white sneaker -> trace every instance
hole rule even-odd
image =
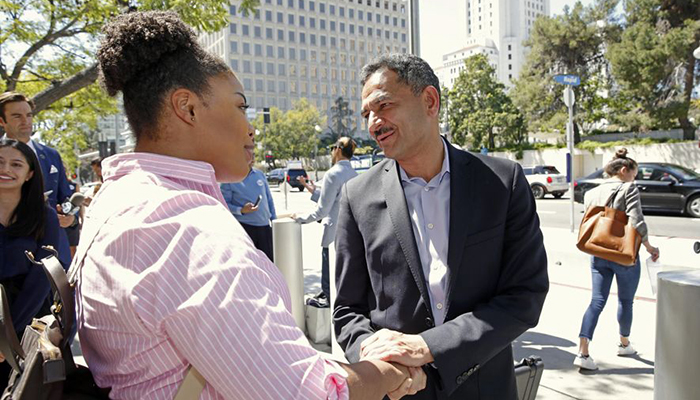
[[[618,356],[627,356],[637,354],[637,352],[630,343],[626,346],[624,346],[620,343],[618,346],[618,350],[617,352]]]
[[[592,357],[580,354],[579,353],[574,360],[573,365],[586,370],[597,370],[598,368],[597,364],[595,362]]]

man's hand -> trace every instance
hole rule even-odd
[[[60,227],[65,228],[72,226],[75,220],[75,215],[64,215],[59,213],[58,216],[59,223]]]
[[[254,212],[258,210],[259,206],[260,205],[256,206],[253,203],[249,202],[248,201],[241,209],[241,214],[246,214]]]
[[[419,367],[407,367],[397,364],[392,364],[403,371],[406,367],[409,378],[405,379],[403,383],[395,390],[388,393],[388,397],[392,400],[396,400],[408,395],[413,395],[425,388],[427,380],[425,372]]]
[[[301,175],[297,177],[297,179],[309,192],[313,194],[316,189],[316,186],[312,180],[307,180],[306,176]]]
[[[435,361],[427,345],[422,337],[418,335],[410,335],[387,329],[382,329],[363,341],[361,344],[360,360],[373,359],[398,363],[410,367],[420,367],[426,364]]]

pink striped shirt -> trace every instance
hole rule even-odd
[[[114,155],[103,162],[104,184],[89,208],[75,262],[83,264],[78,273],[77,302],[78,324],[83,354],[99,386],[112,388],[110,396],[115,399],[173,399],[190,363],[194,365],[208,382],[200,399],[347,399],[346,373],[337,363],[325,359],[311,347],[290,313],[290,295],[281,274],[263,253],[256,249],[245,232],[226,207],[210,164],[145,153]]]

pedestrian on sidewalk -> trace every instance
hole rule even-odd
[[[589,353],[589,344],[592,339],[599,318],[609,295],[613,277],[616,278],[618,290],[618,315],[620,342],[618,346],[618,356],[625,356],[637,354],[629,340],[633,316],[633,302],[640,278],[640,263],[638,258],[633,266],[626,266],[594,256],[591,256],[592,287],[592,299],[583,317],[580,335],[579,353],[572,364],[582,369],[597,370],[597,365]],[[642,211],[639,192],[634,182],[638,169],[637,162],[627,156],[627,148],[618,149],[613,159],[603,168],[609,178],[603,183],[585,194],[584,205],[586,209],[598,206],[605,206],[611,198],[615,195],[612,207],[625,212],[631,224],[642,238],[642,242],[654,261],[659,258],[659,249],[650,244],[647,227]]]
[[[335,239],[342,187],[348,181],[357,176],[349,161],[353,156],[356,145],[350,137],[341,137],[336,143],[331,146],[331,158],[334,165],[324,176],[323,183],[317,200],[314,198],[319,189],[312,191],[309,186],[304,185],[312,194],[312,199],[318,203],[317,208],[311,213],[304,215],[293,214],[292,218],[302,224],[322,220],[324,228],[321,245],[322,249],[322,273],[321,282],[322,290],[308,303],[322,308],[330,306],[330,281],[329,272],[330,268],[329,251],[329,246]]]
[[[273,253],[273,237],[271,225],[271,221],[277,218],[274,204],[268,184],[263,172],[253,167],[253,161],[251,161],[250,170],[242,182],[226,183],[220,184],[220,189],[230,211],[238,221],[252,240],[255,247],[264,252],[270,260],[274,262]]]

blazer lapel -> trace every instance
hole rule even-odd
[[[432,316],[429,297],[421,262],[416,244],[408,209],[400,179],[398,165],[393,159],[386,164],[383,176],[383,186],[387,207],[390,214],[394,232],[402,249],[406,262],[417,285],[429,314]]]
[[[452,290],[460,269],[464,253],[464,243],[469,234],[474,231],[473,216],[477,191],[475,174],[470,171],[470,155],[453,147],[448,143],[450,162],[450,219],[448,253],[448,281],[446,289],[446,303],[445,316],[448,315]]]

